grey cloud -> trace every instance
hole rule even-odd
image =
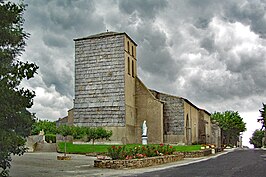
[[[266,2],[264,1],[255,1],[249,0],[244,3],[233,6],[232,5],[230,9],[229,7],[227,11],[224,11],[228,14],[227,15],[231,20],[235,21],[239,21],[247,25],[250,25],[252,30],[258,34],[260,34],[261,37],[266,38],[266,17],[265,19],[266,11]]]
[[[67,47],[67,42],[68,44],[67,38],[66,40],[65,36],[58,34],[51,33],[48,33],[44,34],[43,38],[42,38],[45,45],[51,47],[55,47],[62,48]]]
[[[138,71],[139,76],[148,87],[164,92],[185,97],[197,105],[211,111],[233,109],[242,110],[250,108],[255,109],[259,100],[259,107],[266,94],[265,87],[266,69],[265,33],[266,26],[265,15],[265,1],[252,1],[240,0],[236,1],[226,0],[222,1],[218,0],[177,0],[160,1],[144,0],[132,0],[74,1],[39,1],[25,0],[29,5],[25,14],[25,30],[32,34],[26,50],[26,56],[33,59],[40,67],[40,76],[46,89],[55,86],[55,101],[36,100],[39,106],[38,111],[46,108],[52,112],[49,116],[61,114],[65,111],[63,103],[57,97],[67,96],[67,107],[73,100],[74,56],[74,44],[72,39],[109,30],[128,33],[138,45],[137,51]],[[240,46],[242,40],[235,37],[235,33],[228,31],[225,36],[232,40],[221,39],[222,43],[216,39],[217,29],[211,27],[214,18],[221,20],[224,28],[238,22],[246,26],[250,25],[250,29],[261,36],[260,40],[251,42],[255,47],[250,50],[245,49],[236,51],[234,47]],[[39,85],[40,81],[32,83],[33,88]],[[61,107],[50,108],[49,104],[54,106],[59,103]]]
[[[135,1],[129,0],[120,0],[119,3],[119,7],[122,12],[129,14],[131,14],[136,11],[139,12],[139,13],[142,18],[146,18],[150,19],[155,17],[158,12],[163,9],[167,6],[167,1],[159,0],[144,0],[146,1],[140,0],[133,0]]]

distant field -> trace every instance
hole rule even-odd
[[[66,143],[67,147],[67,153],[72,153],[83,154],[96,152],[97,153],[102,153],[107,152],[108,147],[112,146],[114,145],[102,145],[94,144],[96,145],[88,144],[78,144]],[[173,146],[174,149],[179,152],[187,152],[196,151],[201,149],[201,145],[192,145],[188,146]],[[58,143],[59,152],[64,152],[64,142],[59,142],[61,143]],[[129,144],[125,146],[131,147],[137,146],[141,146],[143,145],[135,144]]]

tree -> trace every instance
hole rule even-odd
[[[263,107],[259,110],[261,115],[259,116],[262,117],[257,120],[262,123],[262,129],[265,129],[266,127],[266,104],[262,103],[263,105]]]
[[[24,31],[23,26],[24,19],[23,18],[23,13],[25,9],[25,5],[23,3],[17,4],[0,0],[0,168],[2,169],[0,176],[8,176],[8,168],[10,168],[11,154],[18,155],[22,155],[26,150],[23,145],[25,144],[25,137],[30,134],[31,126],[34,121],[34,117],[27,109],[33,105],[33,98],[36,94],[34,92],[20,87],[21,80],[33,78],[38,68],[35,64],[32,63],[19,61],[18,58],[24,50],[26,44],[25,41],[29,35]]]
[[[106,130],[103,128],[102,127],[92,128],[87,127],[86,132],[85,132],[87,136],[87,141],[91,141],[91,139],[94,146],[95,140],[101,139],[104,139],[109,140],[112,135],[112,131],[110,130],[111,131]]]
[[[244,132],[246,129],[246,125],[243,121],[238,112],[230,111],[226,111],[221,113],[220,112],[216,112],[211,115],[211,119],[217,121],[222,130],[222,133],[225,139],[224,139],[223,143],[229,145],[229,144],[234,145],[236,145],[236,143],[241,132]]]
[[[261,130],[265,129],[264,130],[264,134],[265,140],[266,142],[266,104],[262,103],[263,105],[263,107],[259,110],[261,115],[259,116],[262,117],[258,119],[258,122],[262,123],[262,129]],[[265,141],[264,143],[266,143]]]
[[[264,135],[264,131],[260,130],[255,130],[253,133],[251,138],[250,139],[249,143],[254,145],[254,148],[261,148],[263,146],[262,142]]]
[[[45,134],[53,134],[55,135],[57,133],[56,128],[56,122],[52,122],[47,120],[37,120],[32,126],[31,134],[34,135],[38,135],[40,131],[42,131],[43,130]]]
[[[64,156],[66,156],[67,149],[66,148],[66,140],[68,135],[72,135],[73,134],[73,130],[72,126],[64,125],[59,125],[61,126],[57,127],[57,133],[63,136],[64,138],[64,145],[65,143],[64,148]]]

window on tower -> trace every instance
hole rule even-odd
[[[128,73],[130,76],[130,58],[128,56],[128,63],[127,61],[128,69]]]
[[[132,68],[132,77],[135,77],[134,66],[134,61],[132,59],[132,66],[131,64]]]
[[[130,45],[128,40],[127,45],[127,50],[129,54],[130,52]]]

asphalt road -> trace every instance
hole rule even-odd
[[[130,176],[151,177],[209,177],[266,177],[266,151],[260,150],[236,150],[236,151],[214,158],[204,161],[183,166],[175,167],[163,170],[135,175]]]

